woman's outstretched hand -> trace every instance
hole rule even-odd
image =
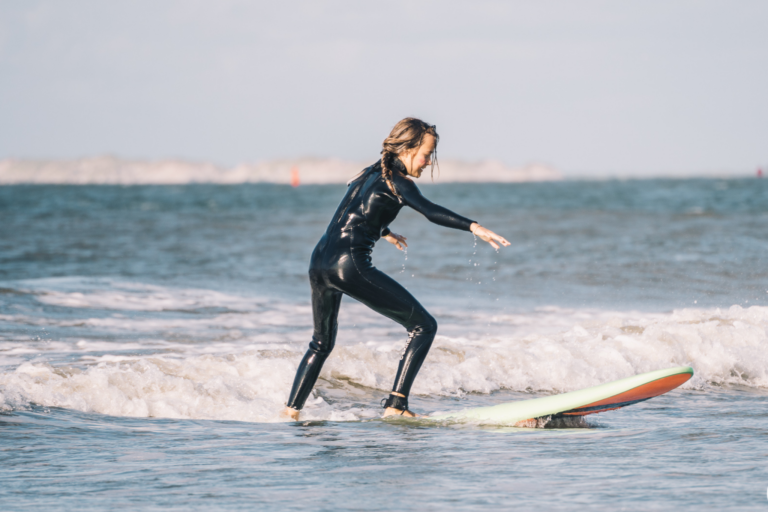
[[[401,251],[407,248],[406,237],[400,235],[393,232],[391,232],[383,238],[397,247]]]
[[[499,235],[483,227],[476,223],[473,223],[470,227],[471,232],[482,240],[489,243],[493,248],[498,250],[499,246],[496,242],[500,243],[503,246],[507,246],[512,245],[506,239]]]

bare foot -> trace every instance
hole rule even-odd
[[[300,411],[289,407],[286,407],[280,414],[281,419],[282,418],[289,418],[295,421],[299,420]]]
[[[415,417],[419,417],[419,415],[407,410],[403,411],[391,407],[387,407],[384,412],[382,418],[385,418],[389,416],[394,416]]]

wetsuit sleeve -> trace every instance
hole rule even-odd
[[[386,227],[382,229],[381,234],[382,237],[385,237],[391,233],[391,230],[387,227]]]
[[[423,196],[414,182],[404,177],[397,180],[396,186],[405,204],[425,216],[430,222],[447,227],[461,230],[470,231],[470,227],[475,221],[468,219],[430,201]]]

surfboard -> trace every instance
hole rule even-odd
[[[581,390],[534,399],[500,404],[495,406],[472,408],[460,411],[434,415],[419,418],[425,420],[470,422],[484,424],[515,424],[519,426],[533,426],[540,418],[558,418],[572,416],[583,416],[617,409],[638,403],[663,394],[687,382],[693,375],[693,368],[686,366],[682,366],[645,373]]]

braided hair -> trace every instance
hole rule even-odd
[[[436,131],[436,127],[416,118],[409,117],[401,120],[394,126],[389,135],[383,142],[381,154],[382,175],[389,188],[398,200],[402,199],[396,190],[392,178],[394,158],[406,151],[419,148],[422,144],[424,136],[428,134],[435,138],[435,149],[433,155],[431,171],[433,177],[434,168],[437,162],[436,148],[439,137]]]

